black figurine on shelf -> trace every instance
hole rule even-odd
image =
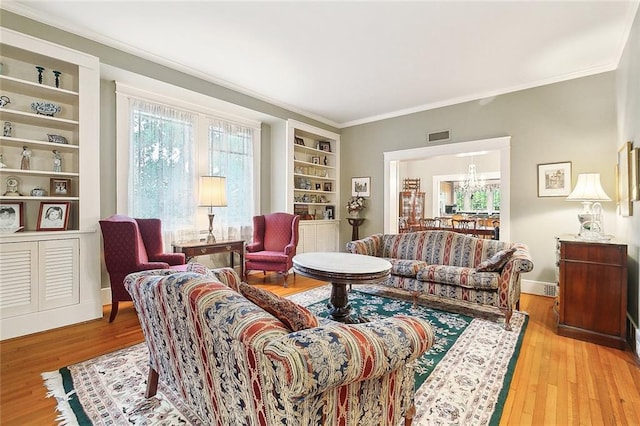
[[[38,83],[41,84],[43,83],[43,72],[45,69],[46,68],[39,66],[37,66],[35,67],[38,72]]]
[[[63,74],[59,71],[54,70],[52,71],[55,77],[55,87],[58,88],[59,88],[60,84],[60,75]]]

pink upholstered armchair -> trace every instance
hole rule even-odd
[[[249,270],[276,271],[284,274],[284,287],[287,287],[288,272],[293,266],[292,259],[295,255],[298,242],[300,216],[279,212],[265,215],[253,216],[253,243],[246,245],[245,266],[245,279]]]
[[[129,273],[155,269],[163,269],[185,264],[185,255],[181,253],[163,253],[163,242],[161,228],[161,221],[157,219],[136,219],[121,215],[113,215],[108,218],[100,221],[103,239],[105,264],[110,277],[112,300],[112,307],[109,322],[113,321],[118,311],[119,301],[129,301],[131,297],[124,287],[124,279]],[[184,270],[185,266],[174,268]]]

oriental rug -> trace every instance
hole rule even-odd
[[[433,347],[416,361],[416,413],[413,424],[421,426],[446,424],[453,425],[498,425],[529,317],[523,312],[515,312],[511,320],[512,331],[505,331],[503,317],[490,312],[476,312],[474,316],[457,312],[455,307],[447,306],[448,311],[434,308],[429,300],[421,300],[417,307],[400,291],[378,286],[363,285],[353,289],[349,294],[350,303],[356,312],[370,320],[400,314],[416,316],[429,320],[437,336]],[[43,374],[49,394],[57,399],[59,415],[57,420],[64,425],[200,425],[200,421],[171,389],[160,382],[157,395],[149,399],[144,398],[148,368],[147,346],[143,343]],[[324,286],[288,297],[307,307],[318,316],[327,317],[326,305],[330,292],[330,286]]]

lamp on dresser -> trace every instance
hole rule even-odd
[[[612,201],[601,186],[599,173],[584,173],[578,175],[577,183],[574,189],[567,198],[568,201],[580,201],[583,205],[583,211],[577,215],[580,223],[580,229],[578,234],[578,238],[584,240],[597,241],[610,239],[604,233],[602,219],[602,210],[601,201]]]
[[[215,236],[213,234],[213,220],[214,218],[213,207],[227,207],[226,190],[226,178],[218,176],[201,176],[199,182],[199,206],[204,207],[208,207],[209,231],[207,239],[207,242],[216,242]]]

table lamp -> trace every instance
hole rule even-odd
[[[227,207],[226,190],[226,178],[218,176],[201,176],[199,182],[199,205],[202,207],[209,207],[208,217],[209,219],[209,233],[207,238],[207,242],[217,242],[213,234],[213,220],[215,215],[213,213],[213,207]]]
[[[578,175],[578,179],[575,188],[567,198],[568,201],[580,201],[583,205],[583,211],[577,215],[580,223],[579,239],[596,241],[607,239],[603,233],[602,214],[602,209],[600,201],[611,201],[610,197],[606,194],[601,185],[599,173],[586,173]]]

